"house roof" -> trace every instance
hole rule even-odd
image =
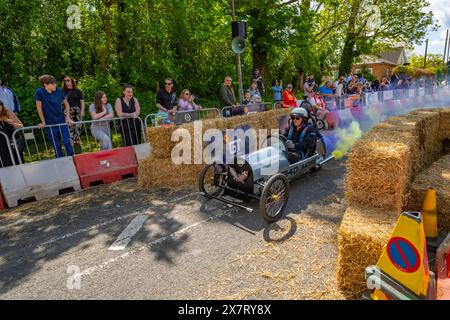
[[[391,50],[380,53],[377,55],[382,59],[398,65],[399,64],[403,64],[401,60],[402,56],[405,55],[406,55],[404,47],[398,47]]]
[[[367,56],[361,56],[357,63],[360,64],[367,64],[384,63],[394,65],[401,65],[407,62],[406,53],[404,47],[398,47],[393,49],[373,55]]]

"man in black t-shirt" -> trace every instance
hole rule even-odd
[[[160,112],[166,112],[175,111],[175,110],[177,103],[176,93],[173,87],[174,83],[172,79],[168,78],[167,77],[164,81],[164,88],[160,89],[157,94],[156,101],[156,106]]]

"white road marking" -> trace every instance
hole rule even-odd
[[[144,224],[148,219],[148,215],[137,215],[125,229],[118,237],[116,241],[110,246],[108,250],[115,251],[117,251],[124,250],[126,247],[131,241],[134,235],[141,229]]]
[[[133,212],[135,213],[126,214],[104,222],[72,232],[65,234],[61,236],[52,238],[49,240],[39,244],[35,247],[41,247],[63,240],[79,234],[93,230],[113,223],[119,221],[121,221],[131,216],[134,216],[142,214],[142,212]],[[198,192],[194,192],[171,200],[171,202],[177,202],[185,199],[191,196],[199,194]],[[136,210],[141,210],[149,206],[143,206],[133,209]],[[105,212],[117,209],[115,208],[106,209]]]
[[[224,211],[224,212],[218,215],[212,216],[208,218],[188,226],[161,238],[152,241],[139,248],[132,250],[126,252],[114,258],[108,260],[98,265],[89,268],[81,272],[80,276],[92,275],[95,272],[104,269],[110,265],[120,260],[122,260],[130,256],[152,247],[186,232],[196,227],[206,223],[213,220],[217,219],[225,215],[228,215],[232,211],[237,209],[233,207]]]

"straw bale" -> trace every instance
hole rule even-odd
[[[176,189],[188,187],[196,187],[198,183],[198,177],[203,166],[203,165],[174,165],[171,160],[164,159],[160,159],[153,157],[149,158],[141,161],[139,172],[139,179],[138,181],[140,186],[146,188],[163,188]]]
[[[408,198],[407,210],[419,211],[421,210],[426,190],[430,187],[433,187],[436,191],[436,197],[439,230],[445,233],[450,232],[450,155],[446,155],[434,163],[427,169],[415,177],[411,187],[411,191]]]
[[[353,298],[360,298],[362,292],[366,289],[365,272],[366,267],[376,264],[395,226],[399,215],[399,211],[389,211],[373,209],[361,206],[349,206],[345,213],[339,231],[339,239],[338,250],[339,252],[337,276],[339,289],[347,296]]]
[[[439,138],[442,140],[446,139],[450,139],[450,106],[449,108],[441,109],[440,114],[440,121],[439,134]]]
[[[172,149],[177,144],[171,141],[171,137],[173,132],[177,127],[173,126],[169,126],[167,127],[152,127],[147,129],[147,135],[148,141],[152,147],[152,154],[155,158],[164,159],[170,158]]]
[[[387,130],[372,130],[361,140],[354,145],[347,161],[346,190],[346,198],[349,204],[358,204],[358,203],[371,205],[377,208],[400,211],[405,201],[404,196],[408,184],[411,180],[411,162],[412,156],[417,149],[413,135],[407,132],[398,132],[394,135]]]

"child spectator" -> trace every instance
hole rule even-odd
[[[274,96],[274,102],[281,102],[282,100],[282,94],[283,90],[282,85],[282,79],[279,83],[278,80],[274,80],[273,83],[272,89]]]
[[[94,96],[94,104],[90,104],[89,111],[93,120],[103,120],[110,119],[114,117],[114,112],[112,106],[108,102],[106,94],[102,91],[97,91]],[[105,121],[100,121],[98,122],[93,122],[91,126],[91,132],[95,139],[100,140],[101,150],[108,150],[112,149],[111,135],[109,122]]]
[[[70,115],[70,106],[64,95],[63,91],[56,84],[56,79],[50,75],[42,75],[39,79],[41,86],[36,92],[35,97],[36,105],[39,117],[41,121],[38,128],[44,128],[46,125],[51,126],[46,128],[46,133],[54,148],[58,158],[63,157],[60,141],[61,139],[65,148],[66,156],[71,156],[74,154],[69,131],[67,124],[72,124],[73,122]],[[64,103],[65,112],[64,113],[61,107]]]

